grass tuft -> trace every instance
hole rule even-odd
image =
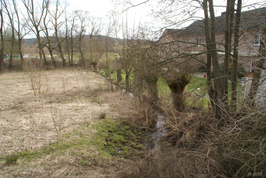
[[[19,156],[15,154],[11,154],[13,155],[6,156],[5,159],[5,164],[8,165],[16,164]]]
[[[106,114],[104,113],[100,113],[99,118],[100,119],[105,119],[106,118]]]

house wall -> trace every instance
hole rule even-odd
[[[202,34],[194,35],[181,36],[177,38],[172,34],[164,34],[160,41],[161,44],[164,44],[160,51],[161,56],[165,57],[173,54],[177,51],[182,53],[183,52],[193,54],[199,54],[196,57],[198,60],[206,62],[206,48],[205,35]],[[238,51],[239,53],[239,59],[238,63],[248,71],[252,70],[252,60],[259,58],[258,53],[259,55],[259,45],[254,45],[256,35],[261,34],[261,31],[257,29],[258,30],[251,30],[239,33],[241,34],[240,38]],[[223,63],[224,59],[224,50],[225,33],[216,33],[217,50],[218,50],[219,63]],[[232,36],[232,41],[234,38]]]
[[[256,92],[255,102],[257,106],[261,107],[265,107],[266,105],[266,70],[262,70],[260,82],[257,93]],[[246,99],[249,93],[252,82],[253,76],[251,72],[251,75],[247,75],[245,79],[244,96],[245,100]]]

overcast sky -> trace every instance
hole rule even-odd
[[[92,15],[96,17],[104,17],[107,15],[108,11],[112,10],[114,7],[114,3],[112,3],[112,0],[69,0],[69,7],[74,9],[79,10],[89,11],[91,14]]]
[[[136,28],[141,24],[157,30],[163,27],[168,27],[166,22],[159,18],[155,19],[150,16],[152,10],[161,8],[162,4],[158,5],[159,0],[149,0],[149,2],[137,7],[131,8],[127,11],[117,16],[119,18],[120,24],[127,22],[128,28],[133,29],[131,28]],[[125,7],[121,4],[119,7],[115,5],[113,1],[118,2],[118,1],[122,2],[124,0],[68,0],[68,12],[70,13],[75,10],[81,10],[88,11],[92,17],[96,17],[105,18],[111,10],[112,11],[116,6],[116,13],[122,12]],[[243,6],[252,3],[261,2],[265,3],[261,6],[266,6],[265,4],[266,0],[243,0]],[[220,6],[226,6],[226,0],[214,0],[214,4]],[[189,25],[192,21],[189,22],[182,25],[179,24],[175,26],[169,26],[169,28],[180,28]],[[221,12],[225,12],[225,8],[216,8],[216,16],[220,16]],[[147,0],[130,0],[134,4],[138,4]],[[182,13],[174,18],[174,22],[183,17]],[[180,4],[172,8],[173,12],[177,12]],[[201,9],[201,12],[197,14],[198,17],[203,16],[203,12]],[[248,10],[247,8],[243,8],[243,10]],[[192,20],[199,20],[196,18]],[[121,37],[121,33],[119,36]],[[168,2],[170,1],[165,1]]]
[[[113,10],[115,6],[113,1],[119,1],[117,0],[69,0],[69,8],[79,10],[84,10],[89,11],[92,16],[99,17],[106,17],[109,11]],[[141,23],[146,23],[148,22],[155,23],[155,21],[160,24],[162,22],[159,22],[149,17],[148,18],[150,11],[151,13],[152,8],[159,8],[159,7],[155,5],[160,0],[150,0],[149,2],[143,5],[133,8],[132,8],[125,13],[123,13],[123,16],[128,18],[129,20],[128,19],[129,26],[132,26]],[[264,2],[264,7],[265,5],[265,0],[243,0],[243,6],[245,6],[248,4],[259,2]],[[226,0],[214,0],[214,4],[218,6],[225,6],[226,4]],[[221,8],[217,9],[216,7],[216,16],[220,16],[221,12],[225,11],[225,8]],[[145,1],[147,0],[130,0],[133,4],[137,4]],[[123,10],[122,4],[117,10],[116,12],[119,12]],[[203,16],[203,12],[199,14],[199,16]],[[245,11],[248,8],[244,8]]]

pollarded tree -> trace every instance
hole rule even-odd
[[[139,42],[139,47],[135,54],[136,58],[134,64],[134,77],[135,81],[138,81],[136,85],[140,85],[139,89],[141,89],[142,82],[144,82],[147,86],[148,91],[151,97],[151,103],[154,107],[158,104],[159,98],[158,93],[157,82],[161,73],[161,69],[160,65],[157,65],[159,60],[158,49],[156,43],[152,41],[148,40],[142,40],[140,41]]]
[[[194,72],[196,71],[193,65],[189,60],[190,59],[182,59],[182,61],[180,60],[171,62],[166,65],[165,66],[164,71],[165,69],[165,75],[164,73],[163,77],[171,91],[172,100],[174,108],[178,111],[183,111],[185,108],[185,98],[183,97],[183,93],[186,86],[190,81],[192,77]],[[171,66],[176,66],[174,67]]]
[[[136,61],[137,53],[139,46],[138,42],[134,39],[126,39],[128,40],[124,40],[122,50],[120,54],[121,58],[120,57],[120,62],[124,71],[126,75],[125,79],[126,81],[126,90],[129,91],[130,91],[130,86],[129,81],[130,75],[134,68],[134,64]]]

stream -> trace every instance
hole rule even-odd
[[[159,141],[163,136],[167,134],[167,132],[164,126],[165,124],[164,117],[162,115],[158,114],[156,114],[157,116],[156,118],[152,118],[156,120],[156,131],[151,133],[147,134],[147,139],[144,141],[143,145],[147,148],[148,152],[153,150],[157,148],[160,148]],[[109,80],[109,84],[112,84],[120,88],[123,93],[128,93],[129,97],[134,98],[134,95],[131,93],[126,92],[126,90],[120,87],[120,86],[110,82]],[[121,148],[117,148],[117,149],[120,154],[123,150]],[[103,75],[103,79],[106,80],[106,79]]]
[[[165,124],[165,122],[162,115],[157,114],[156,123],[156,131],[151,133],[147,135],[147,139],[145,141],[143,145],[150,151],[151,151],[157,148],[160,148],[159,141],[163,136],[167,134],[167,132],[164,126]]]

